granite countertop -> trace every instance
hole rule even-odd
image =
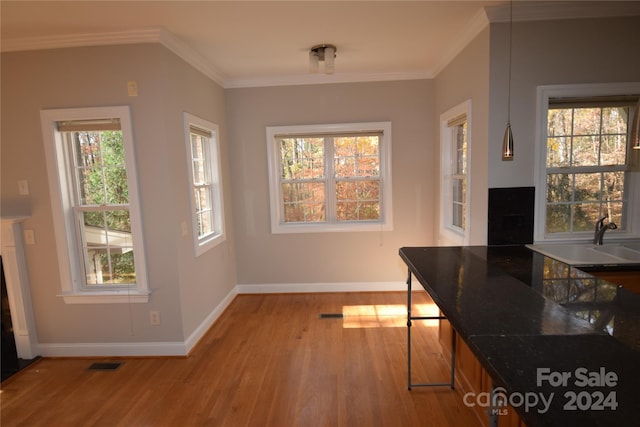
[[[527,426],[570,425],[632,426],[640,417],[640,402],[636,388],[640,381],[640,297],[580,270],[534,252],[523,246],[504,247],[466,247],[402,248],[399,255],[489,373],[497,386],[502,387],[511,395],[555,397],[545,412],[542,403],[530,408],[514,405]],[[618,381],[597,387],[576,383],[576,369],[583,369],[582,374],[597,376],[602,367],[618,376]],[[540,368],[549,372],[572,376],[574,380],[558,386],[543,380],[539,387],[536,379]],[[594,408],[596,392],[615,397],[615,409],[612,400],[602,409]],[[582,398],[581,408],[571,409],[571,393]]]

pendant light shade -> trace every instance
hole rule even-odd
[[[511,84],[511,73],[512,51],[512,35],[513,13],[513,4],[510,0],[509,13],[509,39],[508,62],[508,75],[507,82],[508,80],[507,95],[507,125],[503,139],[502,156],[502,161],[509,161],[513,160],[514,154],[513,147],[514,149],[514,142],[510,124]]]
[[[511,128],[510,123],[507,123],[507,128],[506,128],[503,140],[502,157],[502,161],[508,161],[513,160],[514,152],[513,136]]]

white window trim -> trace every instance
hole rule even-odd
[[[440,156],[441,162],[440,185],[440,215],[439,228],[442,244],[453,245],[469,245],[471,230],[471,183],[472,125],[472,100],[467,100],[451,108],[440,115]],[[467,153],[466,194],[465,201],[467,209],[464,230],[452,224],[452,213],[450,209],[453,202],[452,184],[453,158],[451,147],[453,143],[452,133],[448,123],[452,120],[466,114],[467,128]]]
[[[588,242],[593,240],[593,232],[571,233],[555,233],[551,235],[545,235],[546,211],[546,151],[547,113],[549,99],[567,97],[588,97],[636,94],[640,93],[640,82],[627,82],[623,83],[581,84],[569,85],[548,85],[538,86],[537,91],[535,150],[535,156],[534,177],[536,190],[534,232],[534,242]],[[629,182],[631,186],[630,202],[627,207],[627,231],[615,231],[615,238],[611,234],[608,240],[624,240],[640,238],[640,172],[634,171],[630,173]]]
[[[342,232],[387,231],[393,230],[392,203],[391,154],[392,137],[391,132],[391,122],[364,122],[356,123],[309,125],[281,126],[270,126],[266,129],[269,176],[269,188],[271,223],[271,230],[272,234],[289,233]],[[381,203],[380,221],[332,223],[285,224],[280,221],[284,216],[282,198],[278,175],[280,162],[279,152],[275,146],[275,135],[353,132],[371,132],[373,131],[383,131],[383,136],[380,151]]]
[[[48,176],[61,285],[61,296],[67,304],[128,303],[148,303],[150,292],[147,279],[137,179],[135,155],[130,111],[128,106],[116,106],[114,107],[100,107],[42,110],[41,120]],[[128,180],[130,217],[136,257],[136,288],[127,288],[86,290],[83,285],[82,261],[78,253],[72,216],[69,212],[71,208],[68,180],[68,159],[64,152],[62,136],[57,130],[56,123],[61,121],[84,120],[106,117],[111,118],[119,118],[123,135]]]
[[[192,232],[195,258],[210,250],[225,241],[226,237],[225,228],[223,200],[223,193],[221,175],[219,134],[219,128],[216,124],[186,112],[184,112],[184,134],[188,167],[188,180],[190,199]],[[213,215],[214,229],[219,231],[202,238],[198,238],[198,233],[196,217],[196,207],[193,195],[193,170],[190,133],[191,126],[212,132],[209,147],[209,151],[208,155],[211,168],[212,192]]]

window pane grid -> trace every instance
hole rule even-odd
[[[129,197],[122,130],[95,130],[85,129],[72,132],[63,132],[64,139],[71,145],[73,168],[73,180],[75,188],[74,213],[78,240],[82,249],[82,262],[84,266],[85,284],[88,288],[105,285],[112,287],[136,285],[136,276],[131,225],[129,214]]]
[[[194,204],[194,211],[195,229],[199,240],[206,238],[216,232],[214,222],[213,199],[214,184],[211,178],[212,174],[210,161],[211,139],[211,135],[199,129],[190,127],[190,141],[192,173],[192,180]]]
[[[627,122],[629,114],[628,107],[602,107],[549,109],[548,114],[546,167],[547,165],[546,224],[545,228],[547,233],[568,233],[592,231],[594,222],[599,218],[606,215],[622,229],[624,229],[625,219],[624,215],[627,203],[624,186],[627,155]]]
[[[465,231],[466,225],[466,185],[467,163],[467,122],[465,117],[463,121],[451,127],[453,134],[451,149],[452,155],[451,163],[452,167],[451,182],[452,186],[451,201],[450,209],[451,209],[450,225]]]
[[[280,184],[285,223],[304,223],[358,221],[377,221],[381,219],[380,206],[380,189],[381,185],[380,172],[379,135],[338,135],[281,137],[277,138],[280,151]]]

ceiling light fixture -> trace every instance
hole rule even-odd
[[[510,13],[509,22],[509,41],[508,64],[508,78],[507,111],[507,125],[503,139],[502,158],[503,161],[509,161],[513,160],[514,152],[514,145],[513,136],[510,124],[510,112],[511,90],[511,77],[512,43],[513,3],[511,0],[509,9]]]
[[[309,52],[309,65],[311,74],[319,72],[319,62],[324,60],[324,74],[334,74],[334,66],[337,49],[335,45],[329,44],[321,44],[312,47]]]

